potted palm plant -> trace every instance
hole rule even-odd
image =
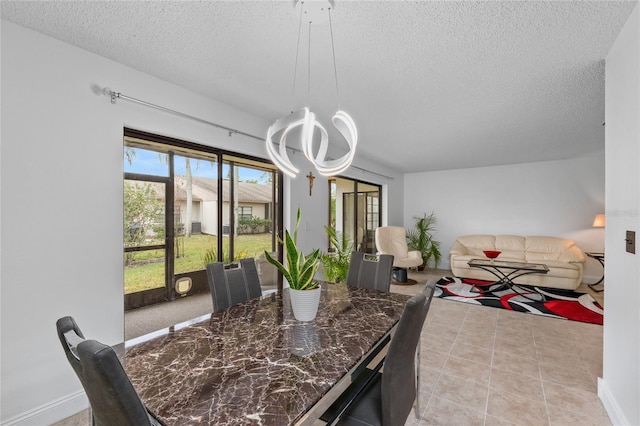
[[[419,269],[421,270],[427,267],[432,258],[436,269],[441,259],[440,245],[439,241],[434,240],[433,234],[435,231],[435,225],[436,219],[433,212],[429,215],[425,214],[421,217],[417,216],[413,217],[416,221],[414,229],[407,230],[407,241],[409,249],[419,251],[423,260],[423,264]]]
[[[275,266],[283,275],[289,284],[290,288],[289,292],[293,312],[296,319],[300,321],[310,321],[315,319],[320,298],[320,294],[321,290],[319,284],[314,278],[320,264],[321,253],[319,249],[314,250],[311,254],[306,256],[297,248],[297,235],[301,217],[301,211],[298,207],[297,216],[293,237],[290,234],[288,230],[285,230],[285,240],[283,243],[285,247],[286,259],[286,266],[273,257],[265,249],[264,254],[267,261]]]
[[[325,229],[329,238],[332,251],[322,255],[321,259],[323,267],[324,275],[327,281],[337,283],[346,282],[350,261],[351,254],[354,250],[354,243],[342,234],[331,227],[325,225]]]

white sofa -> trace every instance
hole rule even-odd
[[[570,240],[561,238],[540,236],[484,235],[470,235],[459,237],[454,244],[450,252],[451,269],[454,275],[458,277],[473,278],[487,280],[496,280],[495,276],[485,270],[469,267],[468,261],[475,258],[486,259],[483,250],[497,250],[502,252],[496,260],[527,262],[546,264],[550,271],[546,274],[534,274],[526,275],[516,279],[516,283],[545,287],[574,290],[580,285],[583,275],[583,267],[586,259],[583,251]]]

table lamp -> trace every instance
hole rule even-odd
[[[605,214],[597,214],[594,219],[592,227],[605,227]]]

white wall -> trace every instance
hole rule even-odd
[[[636,6],[606,58],[606,235],[605,239],[606,271],[603,378],[600,383],[599,394],[614,424],[640,425],[640,308],[640,250],[633,254],[625,252],[625,230],[636,231],[636,244],[640,235],[640,34],[640,6]]]
[[[604,232],[602,228],[591,228],[595,214],[604,212],[604,152],[582,158],[502,166],[455,170],[414,173],[405,176],[405,195],[404,226],[411,227],[414,223],[414,216],[436,212],[436,240],[441,242],[442,261],[440,268],[450,268],[449,250],[458,236],[473,234],[500,234],[557,236],[574,240],[578,246],[587,251],[604,251]],[[602,268],[598,262],[589,258],[585,273],[585,281],[594,282],[601,278]]]
[[[126,95],[177,110],[256,135],[263,135],[270,123],[145,74],[3,20],[2,25],[2,73],[1,242],[1,365],[0,380],[2,388],[0,421],[4,424],[50,424],[87,406],[79,382],[65,359],[55,333],[55,320],[65,315],[73,315],[87,335],[109,344],[119,343],[123,338],[123,298],[122,229],[123,127],[129,127],[266,158],[266,153],[260,141],[238,135],[231,137],[226,132],[207,125],[123,101],[112,106],[107,97],[92,92],[92,85],[107,86]],[[327,223],[327,180],[316,179],[313,196],[309,198],[307,179],[300,177],[285,186],[285,199],[294,213],[299,204],[303,209],[305,224],[299,239],[304,247],[318,246],[317,241],[327,241],[322,226]],[[393,189],[391,217],[402,218],[402,177],[387,179],[352,170],[362,178]],[[71,208],[75,197],[82,199],[83,211]],[[377,166],[357,159],[356,163],[371,170],[378,170]],[[307,162],[303,169],[305,175],[310,170]]]

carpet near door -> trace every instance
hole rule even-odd
[[[451,277],[443,277],[438,282],[434,297],[462,302],[487,306],[539,315],[603,325],[603,309],[589,294],[566,290],[536,287],[518,285],[518,291],[533,299],[539,298],[539,293],[543,293],[546,297],[546,301],[533,301],[519,295],[510,289],[504,288],[489,281],[465,278]]]

